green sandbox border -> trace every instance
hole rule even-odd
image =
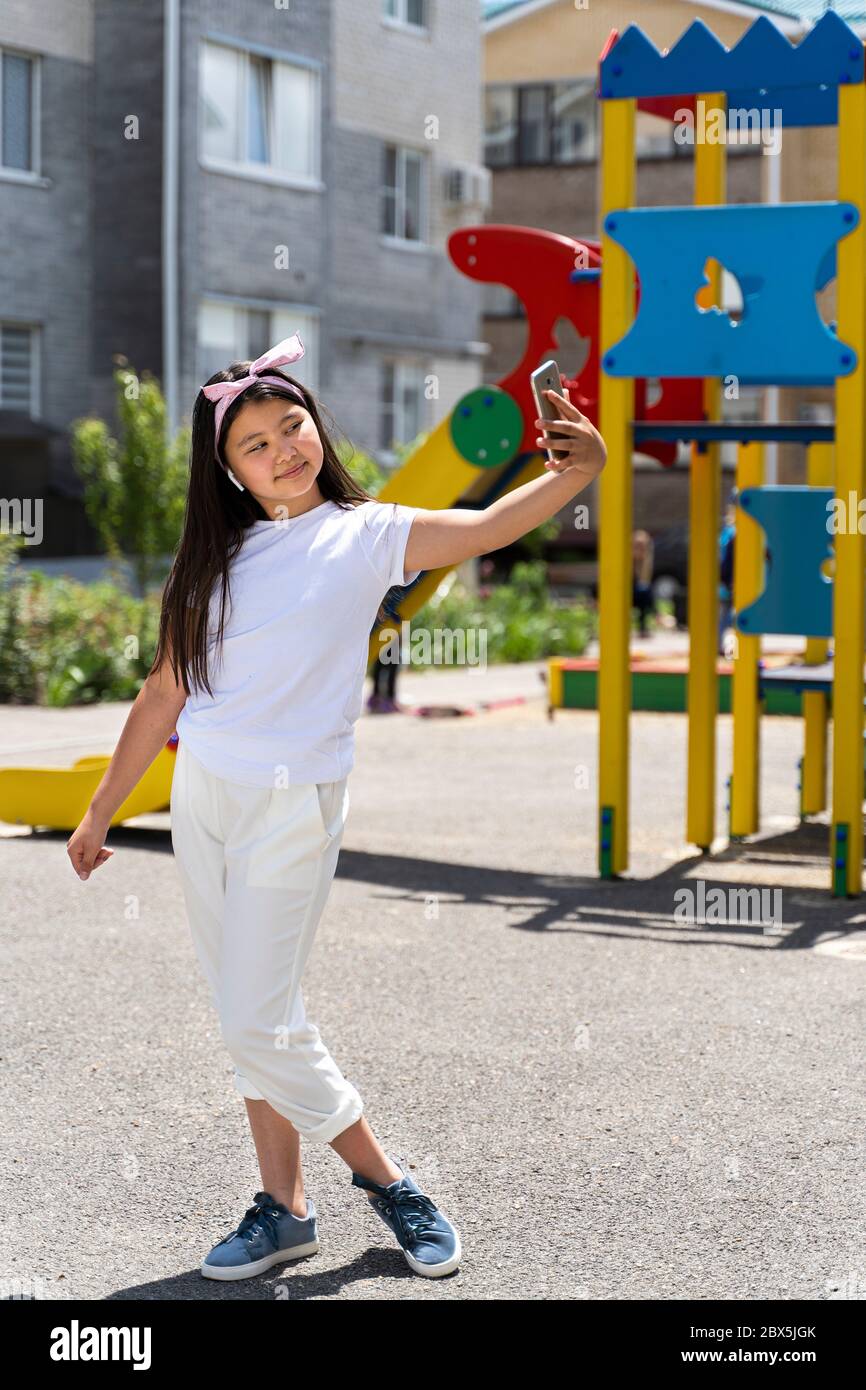
[[[631,708],[635,710],[651,710],[667,712],[687,712],[687,672],[649,672],[631,671]],[[596,709],[597,669],[577,670],[564,668],[562,672],[562,708]],[[801,716],[802,692],[771,687],[767,689],[760,703],[761,713]],[[721,672],[718,676],[719,713],[731,713],[731,675]]]

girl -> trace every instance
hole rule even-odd
[[[237,1227],[214,1246],[200,1266],[204,1277],[238,1279],[318,1250],[316,1211],[303,1192],[299,1137],[332,1146],[394,1234],[412,1270],[438,1278],[458,1267],[460,1239],[449,1219],[375,1139],[356,1088],[344,1077],[305,1012],[300,980],[333,879],[349,805],[347,778],[354,762],[353,727],[361,709],[371,627],[388,588],[409,583],[422,571],[447,567],[510,544],[554,514],[601,471],[607,454],[598,430],[563,396],[548,391],[565,418],[554,422],[563,437],[537,441],[556,451],[545,475],[515,489],[483,510],[427,510],[370,499],[339,462],[311,391],[280,370],[305,352],[297,333],[252,362],[234,362],[200,389],[193,410],[189,485],[183,531],[163,597],[157,653],[91,804],[67,846],[73,866],[83,881],[114,852],[103,846],[112,817],[177,726],[179,741],[171,795],[171,835],[195,949],[219,1014],[222,1037],[235,1065],[235,1084],[245,1100],[261,1172],[261,1189]]]

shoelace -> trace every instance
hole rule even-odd
[[[394,1220],[404,1239],[408,1243],[414,1244],[428,1232],[435,1229],[435,1220],[433,1215],[438,1209],[428,1196],[401,1187],[391,1196],[377,1199],[381,1207],[386,1208]]]
[[[277,1224],[279,1213],[268,1203],[257,1202],[247,1210],[236,1230],[232,1231],[221,1240],[219,1244],[226,1243],[238,1235],[248,1241],[252,1240],[258,1232],[264,1229],[270,1237],[275,1246],[278,1242],[278,1228]]]

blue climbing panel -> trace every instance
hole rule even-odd
[[[612,210],[605,220],[604,231],[630,254],[640,278],[640,303],[635,321],[622,340],[610,346],[602,360],[603,370],[614,377],[737,377],[741,384],[828,385],[856,368],[857,354],[823,323],[815,303],[815,288],[835,264],[831,258],[837,241],[856,227],[860,214],[852,202],[647,208]],[[712,257],[738,280],[744,303],[739,321],[717,307],[702,309],[694,298],[706,281],[705,266]]]
[[[833,91],[840,85],[864,80],[864,46],[859,36],[833,11],[828,10],[797,44],[792,44],[766,16],[759,16],[729,51],[700,19],[695,20],[666,54],[659,51],[638,25],[629,25],[615,42],[601,64],[599,93],[602,99],[724,92],[739,98],[755,91],[758,105],[781,106],[788,99],[796,109],[798,91],[820,92],[822,86]]]
[[[829,504],[835,496],[834,488],[801,486],[763,486],[743,489],[738,505],[758,522],[766,534],[765,587],[760,596],[736,615],[735,627],[740,631],[750,635],[767,633],[830,638],[833,629],[832,616],[833,581],[821,572],[821,564],[833,556],[833,532],[828,530]]]

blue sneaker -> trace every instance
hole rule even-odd
[[[462,1256],[460,1239],[456,1230],[432,1200],[420,1190],[399,1161],[391,1158],[405,1176],[387,1185],[381,1185],[352,1172],[352,1184],[377,1194],[375,1201],[367,1199],[395,1235],[411,1268],[417,1273],[429,1277],[440,1277],[457,1269]]]
[[[306,1218],[297,1217],[282,1203],[275,1201],[267,1192],[257,1192],[254,1197],[254,1205],[247,1210],[238,1227],[216,1244],[199,1266],[204,1277],[221,1280],[234,1280],[258,1275],[277,1263],[316,1253],[319,1249],[316,1210],[308,1197]]]

